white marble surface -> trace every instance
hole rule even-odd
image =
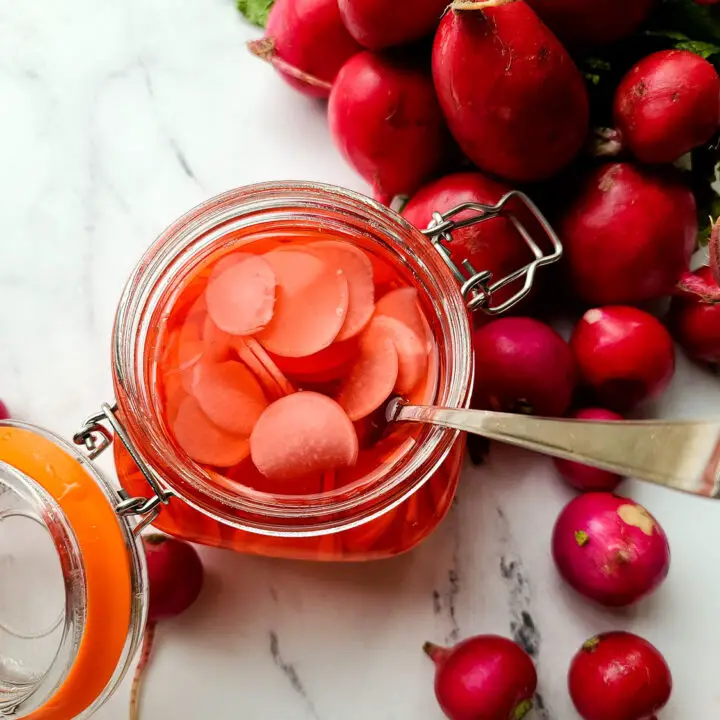
[[[295,94],[244,49],[244,42],[258,33],[239,18],[231,0],[5,0],[0,3],[0,338],[0,394],[20,417],[69,434],[110,395],[109,340],[114,308],[124,280],[144,249],[165,225],[195,203],[230,187],[267,179],[314,179],[365,189],[332,148],[320,105]],[[185,616],[162,627],[146,693],[143,718],[285,720],[440,720],[432,689],[432,667],[419,650],[423,640],[448,641],[479,632],[511,633],[520,624],[535,646],[545,708],[535,719],[572,720],[575,716],[565,690],[567,663],[580,642],[597,631],[626,627],[646,636],[664,651],[674,671],[676,692],[662,720],[720,716],[718,600],[720,589],[720,506],[631,483],[623,488],[655,512],[669,534],[674,558],[669,580],[654,597],[631,611],[611,614],[579,600],[562,587],[551,565],[548,539],[555,516],[570,495],[544,459],[498,447],[486,467],[466,470],[456,507],[441,528],[415,552],[392,561],[361,566],[316,565],[251,558],[218,551],[204,551],[210,576],[200,602]],[[681,361],[677,379],[657,411],[666,415],[710,415],[720,402],[720,380]],[[101,720],[127,718],[127,682],[97,716]]]

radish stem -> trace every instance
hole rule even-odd
[[[139,661],[137,665],[131,689],[130,710],[130,720],[139,720],[140,702],[140,697],[142,690],[145,672],[152,654],[156,630],[156,622],[149,621],[146,627],[143,640],[143,645]]]

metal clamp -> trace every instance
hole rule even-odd
[[[494,205],[466,202],[445,213],[435,213],[427,229],[421,232],[429,238],[461,285],[461,291],[469,310],[481,309],[488,315],[499,315],[509,310],[529,294],[538,268],[555,262],[562,257],[563,249],[559,238],[546,219],[530,198],[520,191],[510,191]],[[456,230],[490,220],[499,217],[505,217],[510,220],[534,256],[534,260],[506,276],[494,281],[492,271],[475,269],[466,257],[459,265],[452,259],[452,250],[448,247],[452,242],[452,233]],[[522,223],[506,206],[513,199],[517,200],[532,214],[548,237],[554,250],[547,255],[536,242]],[[493,305],[493,296],[497,291],[524,277],[523,287],[502,303]],[[475,215],[462,219],[452,219],[465,211],[474,211]]]
[[[124,490],[117,491],[121,501],[114,508],[119,516],[139,515],[145,517],[135,529],[136,535],[157,517],[161,505],[167,504],[174,495],[172,491],[163,488],[154,472],[139,455],[124,427],[116,415],[117,406],[104,403],[101,407],[101,411],[93,415],[86,420],[81,430],[74,435],[73,440],[76,444],[86,447],[88,459],[94,459],[110,446],[113,440],[113,433],[122,443],[145,478],[154,494],[151,498],[139,497],[132,497]],[[112,432],[102,423],[106,422],[111,426]]]

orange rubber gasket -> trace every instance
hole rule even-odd
[[[132,599],[131,565],[125,538],[116,515],[106,495],[75,458],[48,439],[27,429],[5,426],[0,434],[0,459],[30,477],[52,497],[64,513],[75,534],[85,572],[87,608],[84,628],[76,658],[64,681],[53,696],[43,705],[26,716],[26,720],[67,720],[81,714],[100,696],[111,680],[121,660],[130,627]]]

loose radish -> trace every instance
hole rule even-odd
[[[545,416],[562,416],[570,404],[576,381],[575,363],[568,344],[550,327],[539,321],[528,318],[503,318],[492,322],[474,332],[473,347],[475,351],[475,391],[473,399],[473,407],[509,412],[520,412]]]
[[[706,143],[715,133],[720,125],[720,77],[711,63],[692,52],[681,50],[665,50],[645,57],[628,72],[618,86],[614,100],[614,121],[624,143],[640,161],[651,163],[671,163],[689,151]]]
[[[697,231],[696,204],[692,193],[673,172],[642,168],[630,163],[610,163],[597,168],[583,180],[576,196],[561,215],[557,228],[565,249],[566,266],[571,284],[577,296],[587,303],[595,305],[637,303],[660,298],[672,294],[678,281],[687,268],[695,246]]]
[[[393,196],[412,193],[439,167],[447,146],[447,131],[430,76],[412,63],[364,52],[350,59],[341,69],[330,96],[328,114],[331,133],[336,144],[352,166],[372,186],[375,196],[382,201],[389,201]]]
[[[627,411],[642,402],[658,396],[668,385],[674,374],[675,362],[674,346],[670,335],[664,326],[653,316],[637,308],[622,306],[610,306],[587,311],[574,329],[570,342],[580,373],[582,382],[592,391],[603,406],[619,411]]]
[[[441,22],[433,47],[433,76],[439,99],[452,133],[466,155],[483,170],[513,181],[525,182],[548,178],[570,163],[584,143],[588,127],[588,97],[582,76],[566,50],[523,0],[486,0],[482,2],[455,0]]]
[[[275,0],[268,19],[265,37],[261,40],[249,42],[249,49],[256,55],[272,63],[275,68],[290,85],[313,97],[327,98],[338,71],[347,60],[361,49],[345,28],[340,16],[337,0]]]
[[[627,606],[650,594],[663,582],[669,572],[670,550],[665,533],[655,519],[643,507],[631,500],[608,493],[593,492],[578,496],[569,502],[560,514],[553,529],[552,552],[558,570],[566,582],[579,593],[603,605],[614,607]]]
[[[479,224],[473,225],[453,231],[451,243],[448,248],[455,263],[460,265],[466,258],[477,271],[490,270],[496,280],[520,268],[530,260],[529,252],[508,218],[498,218]],[[405,219],[420,229],[425,229],[433,218],[433,212],[444,213],[461,204],[471,202],[489,205],[497,203],[511,188],[476,172],[464,172],[454,174],[432,181],[420,189],[409,201],[401,213]],[[498,302],[502,302],[510,297],[517,288],[508,286],[498,291],[494,298]],[[473,215],[473,211],[465,211],[454,218],[460,220]]]
[[[340,14],[351,35],[363,46],[372,50],[377,50],[418,40],[429,34],[436,28],[447,5],[447,0],[395,0],[391,2],[384,0],[339,0]]]
[[[422,648],[436,665],[435,689],[436,697],[445,715],[452,720],[520,720],[531,710],[537,683],[537,674],[532,660],[522,648],[511,640],[496,635],[481,635],[467,639],[448,649],[428,642]]]
[[[655,716],[668,702],[672,689],[672,679],[670,670],[663,656],[651,643],[632,633],[616,631],[602,634],[585,642],[572,661],[568,676],[568,684],[571,697],[576,708],[583,720],[654,720]]]
[[[553,460],[558,471],[569,484],[581,491],[613,491],[623,478],[619,474],[563,459],[555,458]],[[578,420],[613,421],[623,420],[622,416],[614,412],[600,408],[587,408],[574,413],[571,417]]]
[[[138,720],[142,685],[154,642],[156,625],[158,621],[179,615],[189,608],[197,599],[202,588],[204,576],[203,565],[197,552],[191,545],[175,539],[155,534],[143,536],[143,545],[147,563],[149,594],[148,615],[143,646],[139,662],[137,666],[131,691],[130,720]]]
[[[527,0],[543,21],[568,45],[580,48],[590,45],[602,45],[615,42],[630,35],[647,16],[655,3],[655,0],[582,0]]]
[[[720,363],[720,287],[714,277],[711,268],[706,266],[692,274],[693,281],[691,288],[678,295],[673,299],[670,312],[670,325],[676,339],[681,346],[692,359],[713,364]],[[687,276],[681,286],[689,284]]]
[[[5,420],[10,418],[11,416],[9,411],[6,405],[3,401],[0,401],[0,420]]]

